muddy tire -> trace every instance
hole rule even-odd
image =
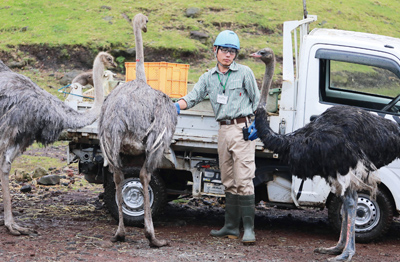
[[[380,238],[386,234],[389,229],[391,224],[393,221],[393,206],[387,193],[383,190],[378,189],[377,195],[375,200],[372,200],[368,194],[362,193],[358,193],[358,199],[356,223],[356,241],[360,243],[367,243]],[[335,196],[330,199],[328,213],[328,217],[331,224],[335,231],[340,232],[341,226],[342,200]]]
[[[143,188],[139,178],[135,177],[127,178],[122,182],[123,212],[124,224],[128,226],[142,226],[144,219],[144,201]],[[149,185],[149,193],[153,219],[155,219],[162,211],[166,203],[166,190],[163,182],[157,173],[154,173]],[[116,193],[114,181],[109,181],[105,186],[104,201],[108,210],[114,219],[119,220],[118,209],[116,198]]]

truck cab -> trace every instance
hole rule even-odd
[[[304,126],[332,105],[347,105],[359,107],[392,120],[399,123],[400,77],[400,39],[364,33],[330,29],[315,29],[308,33],[309,23],[316,20],[317,16],[309,16],[309,18],[299,21],[284,22],[283,73],[283,81],[279,104],[279,113],[270,115],[270,125],[273,130],[283,134],[292,132]],[[366,242],[379,237],[387,231],[394,215],[398,215],[400,210],[400,195],[397,189],[400,185],[399,160],[395,160],[389,165],[378,170],[381,181],[377,198],[372,200],[365,192],[359,192],[356,225],[356,239],[361,242]],[[291,183],[291,197],[294,205],[299,207],[314,206],[320,203],[328,207],[329,218],[335,229],[340,230],[340,200],[331,192],[326,182],[319,177],[305,181],[292,176]]]

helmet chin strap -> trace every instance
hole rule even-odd
[[[228,65],[224,65],[217,60],[217,63],[221,66],[225,68],[228,68],[229,70],[230,66],[231,65],[226,66]]]

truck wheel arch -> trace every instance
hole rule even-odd
[[[123,181],[123,212],[124,224],[128,226],[142,226],[144,219],[142,186],[136,172],[127,174],[126,174],[126,177]],[[151,180],[149,184],[149,191],[151,202],[152,215],[154,220],[162,211],[166,203],[166,190],[163,181],[157,172],[153,172]],[[104,186],[104,202],[112,217],[118,221],[118,207],[116,201],[116,196],[115,183],[110,179]],[[133,197],[126,197],[129,195],[133,196],[134,199],[127,199]]]
[[[394,206],[393,199],[389,191],[381,184],[378,188],[377,196],[375,200],[371,199],[368,193],[363,192],[359,192],[358,201],[356,225],[356,241],[360,243],[367,243],[380,238],[387,233],[393,220],[394,210]],[[342,202],[340,198],[332,194],[327,200],[328,214],[328,218],[331,225],[335,231],[340,232],[341,226],[341,212]]]

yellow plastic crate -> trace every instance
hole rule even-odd
[[[152,88],[159,90],[163,92],[172,98],[179,98],[185,96],[187,92],[188,68],[189,70],[190,65],[186,64],[182,64],[162,62],[146,62],[144,63],[147,82]],[[125,62],[126,74],[126,81],[130,81],[136,79],[136,62]]]

